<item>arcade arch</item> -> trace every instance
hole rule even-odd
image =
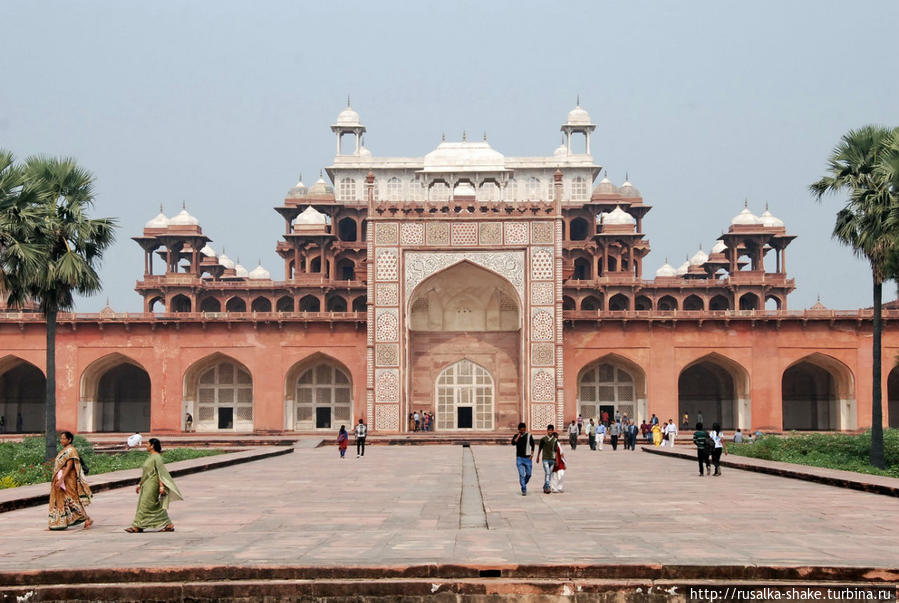
[[[326,300],[326,311],[331,312],[347,312],[347,303],[345,298],[336,294],[329,295]]]
[[[494,425],[494,381],[487,369],[467,359],[463,359],[444,368],[437,377],[435,399],[437,404],[436,421],[436,429],[443,430],[471,429],[478,430],[492,430]]]
[[[854,429],[856,425],[856,403],[854,397],[854,377],[846,365],[834,358],[820,353],[814,353],[795,362],[784,371],[782,379],[782,413],[784,430],[845,430]]]
[[[314,430],[325,430],[330,431],[342,424],[352,428],[353,410],[352,384],[351,373],[343,364],[324,354],[319,353],[297,363],[288,371],[285,381],[285,429],[297,431]]]
[[[249,370],[236,360],[222,353],[216,353],[195,362],[185,373],[183,402],[185,413],[191,413],[194,418],[194,425],[197,431],[232,431],[249,432],[253,430],[253,382]]]
[[[251,308],[252,312],[271,312],[271,302],[268,298],[262,297],[257,297],[252,301]]]
[[[294,301],[292,297],[286,295],[281,297],[277,300],[276,307],[278,312],[294,312]]]
[[[684,299],[683,306],[683,310],[688,311],[700,311],[704,310],[704,304],[702,298],[695,294],[691,294],[686,298]]]
[[[895,429],[899,428],[899,366],[892,368],[887,379],[887,403],[888,427]]]
[[[201,312],[205,312],[216,313],[221,311],[221,304],[219,300],[213,297],[207,297],[201,301],[199,309]]]
[[[642,418],[647,418],[646,377],[645,371],[633,361],[617,354],[609,354],[585,366],[578,377],[577,410],[586,419],[592,418],[599,420],[605,410],[610,417],[614,417],[616,409],[636,421]]]
[[[586,240],[589,235],[589,222],[583,218],[579,217],[572,220],[570,224],[569,231],[570,240],[577,241]]]
[[[669,295],[665,295],[658,300],[657,305],[657,309],[660,311],[676,311],[678,307],[677,301],[674,297]]]
[[[589,295],[582,300],[581,305],[581,310],[586,311],[594,311],[601,310],[602,304],[601,300],[597,296]]]
[[[739,302],[739,310],[758,310],[760,305],[759,297],[753,293],[746,293],[740,297]]]
[[[299,311],[304,312],[319,312],[321,307],[319,298],[313,295],[306,295],[299,300]]]
[[[678,380],[678,420],[685,414],[689,414],[691,430],[695,425],[701,413],[704,426],[709,427],[714,423],[719,423],[723,429],[749,428],[751,424],[749,398],[749,375],[745,368],[735,361],[716,353],[712,353],[692,362],[681,370]]]
[[[43,372],[32,364],[16,356],[8,355],[0,360],[0,416],[4,416],[6,433],[34,433],[41,432],[45,429],[46,401],[46,379]],[[21,415],[21,426],[19,419]]]
[[[628,297],[620,293],[613,296],[609,299],[609,311],[628,311],[630,308],[630,301]]]
[[[730,309],[730,303],[726,296],[720,295],[715,295],[709,302],[709,311],[725,311]]]
[[[242,298],[238,297],[231,297],[226,303],[225,308],[226,312],[246,312],[246,302]]]
[[[145,432],[151,429],[151,381],[148,372],[134,359],[119,353],[113,353],[95,360],[82,372],[80,390],[79,419],[79,430],[87,432]]]

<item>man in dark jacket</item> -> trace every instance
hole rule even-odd
[[[513,437],[511,443],[516,446],[516,465],[519,476],[522,497],[527,493],[527,486],[532,474],[532,458],[535,448],[535,443],[533,437],[526,432],[526,423],[522,422],[518,424],[518,431]],[[530,452],[527,451],[529,446]]]
[[[699,476],[703,476],[705,467],[709,464],[709,453],[706,447],[706,442],[710,437],[708,433],[703,430],[703,424],[700,422],[696,424],[696,429],[693,435],[693,442],[697,449],[697,457],[699,465]]]

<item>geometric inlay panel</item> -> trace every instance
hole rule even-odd
[[[521,300],[525,300],[524,289],[524,275],[525,257],[523,251],[469,251],[447,252],[410,252],[405,252],[405,302],[407,303],[416,286],[430,276],[461,261],[468,261],[488,269],[507,279],[513,286],[519,294]]]
[[[554,266],[554,254],[552,248],[532,248],[531,253],[531,273],[532,279],[539,280],[549,280],[553,278]]]
[[[390,249],[381,249],[377,251],[376,268],[376,279],[380,281],[396,281],[398,276],[398,260],[397,251]]]
[[[478,224],[472,222],[452,223],[451,240],[452,246],[473,246],[477,245]]]
[[[382,223],[380,222],[375,224],[375,243],[378,245],[394,245],[398,244],[398,225],[395,223]]]
[[[398,283],[377,283],[375,286],[375,304],[378,306],[397,306],[399,301],[398,296]]]
[[[555,404],[531,404],[531,428],[533,431],[537,431],[545,429],[547,425],[555,424]]]
[[[403,222],[401,225],[401,245],[419,246],[424,244],[424,225],[419,222]]]
[[[388,404],[386,405],[375,405],[375,410],[374,414],[375,420],[375,430],[385,432],[394,432],[399,431],[399,406],[396,404]]]
[[[436,246],[449,245],[450,241],[449,230],[449,224],[445,222],[429,222],[427,225],[427,244],[430,246]]]
[[[502,245],[502,227],[501,223],[489,222],[491,223],[480,223],[480,245]]]
[[[555,344],[550,342],[535,342],[531,344],[531,355],[532,365],[537,366],[553,366],[555,363]]]
[[[528,230],[528,222],[519,222],[504,222],[505,232],[505,245],[525,245],[529,243]]]
[[[387,308],[376,308],[376,320],[375,341],[380,342],[395,342],[399,340],[398,323],[398,310]]]
[[[555,328],[554,319],[554,308],[532,308],[531,317],[531,339],[537,341],[554,341]]]
[[[554,282],[541,282],[531,281],[531,303],[535,305],[551,305],[555,302],[554,295]]]
[[[375,374],[375,395],[376,403],[395,402],[399,402],[399,373],[398,369],[376,369]]]
[[[532,369],[532,376],[531,397],[534,402],[551,402],[555,401],[555,381],[553,369],[549,368]]]
[[[399,344],[395,343],[378,343],[375,347],[375,365],[379,367],[395,367],[399,366]]]
[[[532,244],[554,244],[554,223],[550,222],[535,222],[531,224],[532,232]]]

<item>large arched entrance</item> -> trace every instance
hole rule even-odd
[[[224,354],[215,354],[194,364],[185,375],[184,407],[186,412],[190,412],[194,418],[194,424],[197,431],[233,431],[248,432],[253,430],[253,384],[251,375],[246,367]]]
[[[79,408],[79,429],[84,431],[103,432],[145,432],[151,429],[150,377],[147,372],[133,360],[121,354],[116,353],[96,360],[86,368],[82,376],[81,387],[81,402]]]
[[[416,287],[408,303],[407,337],[409,354],[408,403],[405,413],[430,412],[436,416],[435,428],[439,430],[513,428],[523,417],[520,374],[521,316],[518,293],[509,281],[486,269],[464,260],[430,277]]]
[[[888,425],[890,428],[899,429],[899,367],[895,367],[889,372],[887,383],[887,403]]]
[[[804,358],[787,368],[782,377],[782,413],[784,430],[843,430],[855,428],[855,401],[852,395],[853,381],[851,373],[847,367],[832,357],[816,353]]]
[[[487,370],[466,359],[450,365],[441,372],[437,380],[435,397],[437,402],[436,429],[450,430],[461,429],[492,430],[494,425],[494,382]]]
[[[749,416],[748,381],[748,374],[743,367],[731,360],[717,354],[711,354],[694,362],[683,369],[678,380],[678,423],[685,413],[690,417],[689,428],[693,428],[700,418],[706,428],[718,422],[723,429],[749,428],[751,421]]]
[[[15,356],[8,356],[0,360],[0,414],[4,419],[4,428],[7,433],[38,433],[43,431],[45,427],[46,403],[46,379],[42,371],[33,365]]]
[[[582,371],[578,381],[578,412],[586,420],[593,418],[597,421],[601,419],[603,412],[607,412],[609,417],[614,417],[617,411],[633,420],[647,418],[646,399],[646,380],[644,371],[637,365],[613,353],[589,365]]]
[[[313,358],[301,362],[288,372],[286,382],[286,404],[285,429],[298,431],[317,430],[332,431],[340,425],[346,425],[348,429],[352,430],[353,419],[352,382],[349,371],[339,363],[319,353]]]

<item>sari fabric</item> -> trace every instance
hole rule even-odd
[[[652,426],[652,434],[653,444],[656,446],[660,446],[662,442],[662,432],[660,427],[659,428],[658,424]]]
[[[73,445],[67,445],[55,458],[50,490],[49,511],[49,529],[54,530],[63,530],[70,526],[77,525],[85,522],[88,517],[84,507],[90,504],[92,495],[90,488],[85,479],[79,456]],[[73,464],[61,486],[56,477],[71,459]]]
[[[142,473],[137,511],[132,522],[133,527],[144,529],[153,529],[162,528],[172,523],[167,512],[168,505],[171,500],[183,500],[182,496],[165,466],[160,454],[150,454],[142,466]],[[164,487],[166,492],[163,496],[159,496],[159,487],[160,481]]]

